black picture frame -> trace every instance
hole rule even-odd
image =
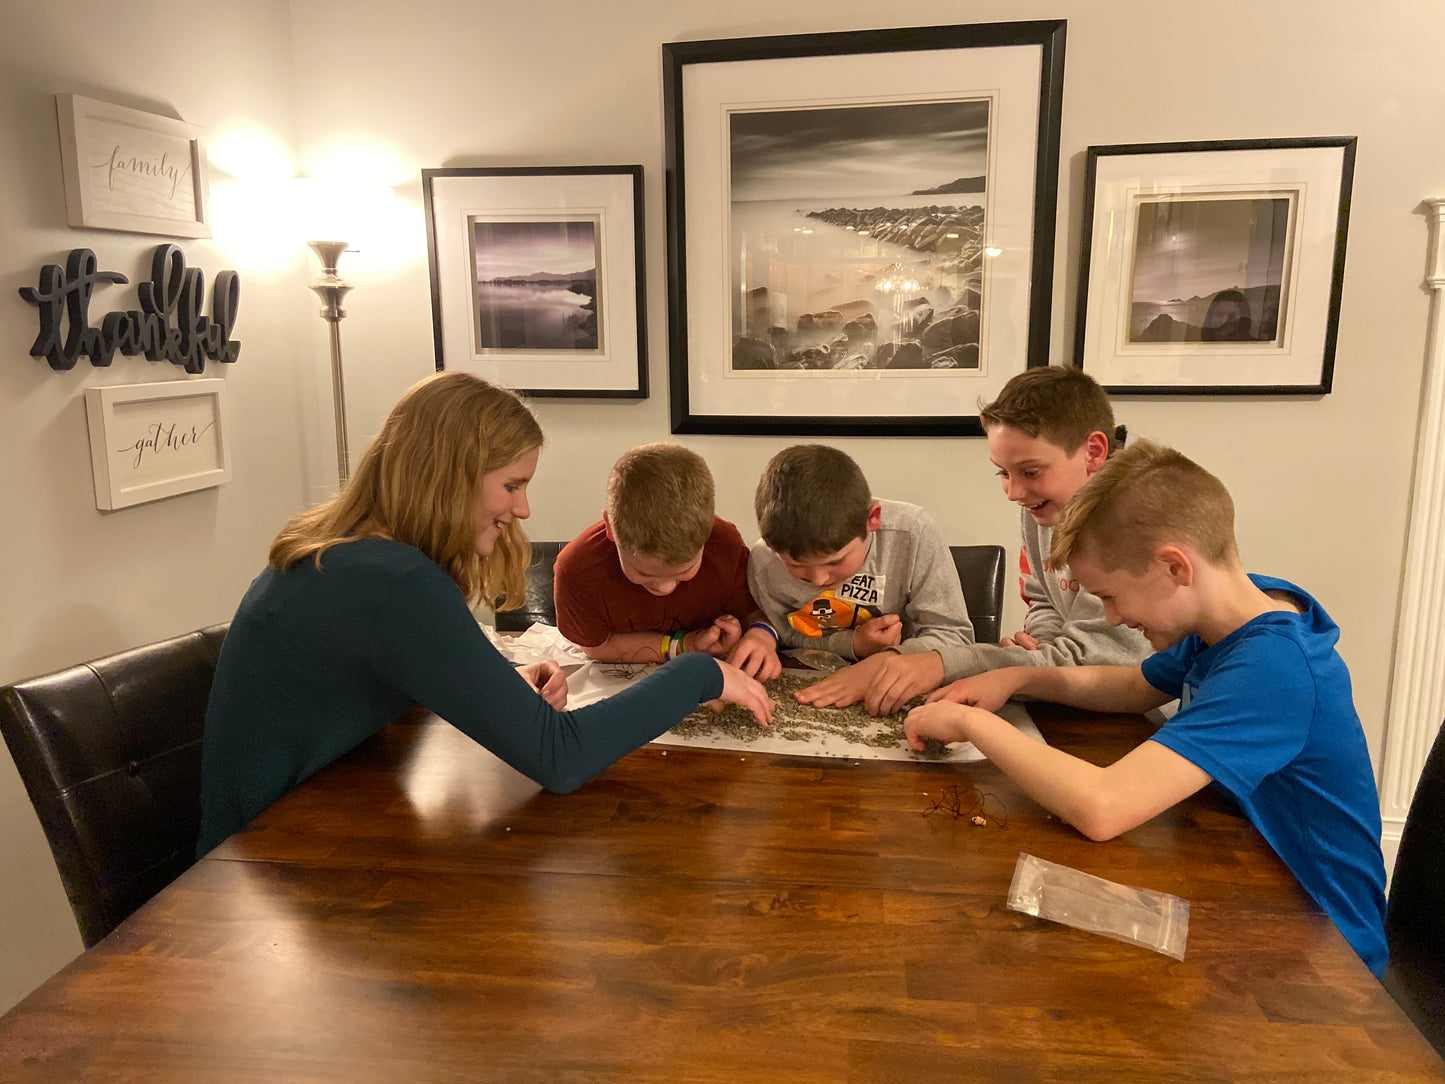
[[[1087,151],[1074,360],[1114,395],[1322,395],[1331,392],[1343,281],[1356,137],[1335,136],[1090,146]]]
[[[421,170],[427,236],[436,368],[467,369],[493,382],[537,398],[645,399],[648,395],[645,308],[643,169],[641,165],[581,165],[574,166],[434,168]]]
[[[663,47],[671,416],[672,432],[824,436],[981,436],[976,403],[993,398],[1010,375],[1048,361],[1066,23],[1048,20],[666,43]],[[963,253],[928,253],[914,247],[902,260],[937,260],[939,282],[927,285],[929,315],[957,321],[908,358],[914,369],[893,368],[904,335],[931,328],[911,299],[909,317],[867,310],[868,297],[819,310],[774,288],[748,286],[752,254],[733,256],[734,211],[741,205],[733,171],[747,152],[747,138],[733,135],[756,115],[799,111],[799,148],[812,120],[837,120],[831,113],[890,107],[921,126],[897,133],[897,181],[924,174],[922,106],[987,103],[983,175],[939,186],[897,187],[900,203],[981,182],[982,222]],[[878,329],[892,315],[894,348],[884,362],[864,320],[859,335],[840,334],[824,365],[801,346],[803,317],[820,315],[836,329],[865,309]],[[838,267],[888,298],[887,247],[881,243],[839,258]],[[952,373],[927,354],[939,344],[963,349]],[[824,170],[816,169],[799,186],[826,200]],[[821,141],[806,146],[821,163],[829,148]],[[949,273],[964,288],[955,291],[941,280]],[[766,253],[767,241],[757,244],[755,264]],[[766,326],[767,339],[743,333]],[[844,357],[858,343],[865,343],[858,356]]]

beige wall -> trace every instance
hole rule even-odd
[[[229,618],[279,521],[305,499],[305,444],[317,427],[301,406],[317,399],[310,383],[313,306],[303,286],[308,269],[294,252],[256,264],[245,245],[227,245],[236,223],[225,215],[216,221],[217,240],[182,242],[189,264],[205,271],[208,288],[216,272],[231,267],[241,274],[240,359],[234,366],[208,366],[206,375],[225,377],[233,430],[234,481],[224,486],[110,513],[96,511],[82,392],[87,386],[181,379],[186,374],[169,363],[117,357],[110,369],[95,369],[84,358],[73,371],[57,372],[27,354],[37,330],[36,312],[15,291],[36,282],[42,263],[62,263],[71,247],[93,248],[102,268],[127,274],[132,284],[98,289],[91,315],[136,307],[135,283],[148,278],[150,253],[169,238],[67,227],[53,95],[71,91],[199,123],[213,143],[250,131],[295,154],[289,14],[285,2],[247,3],[243,19],[219,5],[116,4],[107,0],[77,0],[66,5],[6,4],[0,43],[0,147],[7,165],[0,173],[0,451],[0,505],[8,519],[3,532],[4,620],[0,622],[0,681],[10,681]],[[9,756],[0,757],[0,1006],[8,1006],[80,950],[79,938],[35,817]],[[217,170],[211,184],[218,215],[234,182]]]
[[[1242,551],[1250,568],[1292,578],[1313,591],[1340,624],[1366,734],[1379,763],[1422,369],[1426,316],[1421,198],[1445,192],[1445,110],[1433,45],[1445,31],[1445,7],[1391,2],[1364,20],[1339,0],[1215,4],[1205,21],[1189,6],[1107,0],[1034,2],[920,0],[906,10],[913,24],[1065,17],[1068,21],[1051,358],[1071,357],[1085,148],[1092,144],[1321,135],[1360,137],[1333,394],[1320,398],[1117,399],[1116,412],[1133,433],[1173,443],[1220,475],[1236,497]],[[668,437],[665,233],[660,43],[670,41],[895,26],[901,15],[858,0],[778,6],[768,1],[639,3],[623,19],[601,4],[565,2],[542,6],[438,2],[413,6],[399,29],[387,2],[353,2],[339,26],[325,2],[294,0],[296,55],[325,54],[346,61],[297,69],[302,160],[323,156],[340,144],[374,144],[415,167],[640,162],[645,166],[650,375],[655,394],[643,403],[539,402],[549,441],[534,488],[532,537],[567,538],[596,516],[608,465],[633,443]],[[954,543],[1013,542],[1018,520],[997,489],[982,440],[875,438],[835,440],[860,461],[876,493],[927,505]],[[374,399],[351,415],[356,440],[375,427],[388,401],[433,365],[427,274],[422,255],[414,262],[358,281],[345,331],[349,379],[372,388]],[[720,513],[755,531],[750,496],[761,466],[788,438],[688,436],[718,474]],[[420,202],[415,176],[397,192]],[[1008,625],[1021,621],[1021,603],[1011,596]]]
[[[203,123],[212,138],[254,127],[313,167],[333,151],[360,146],[391,157],[398,198],[417,211],[421,167],[641,162],[645,166],[651,399],[638,403],[541,402],[549,443],[534,489],[532,536],[565,539],[597,515],[607,465],[631,443],[668,437],[660,45],[663,41],[1062,16],[1068,20],[1052,358],[1071,352],[1084,150],[1089,144],[1351,133],[1360,137],[1334,393],[1321,399],[1117,400],[1117,412],[1134,433],[1172,442],[1220,474],[1235,493],[1246,563],[1307,585],[1339,621],[1366,732],[1379,763],[1425,335],[1422,197],[1445,194],[1445,108],[1433,46],[1445,31],[1445,9],[1434,3],[1390,0],[1361,20],[1357,5],[1310,0],[1216,3],[1205,21],[1190,7],[1105,0],[923,0],[886,15],[859,0],[801,0],[785,9],[766,1],[640,3],[621,16],[615,6],[559,0],[544,5],[456,2],[246,3],[243,18],[158,4],[83,2],[64,6],[9,5],[0,56],[0,143],[13,167],[0,176],[6,296],[0,307],[0,442],[0,497],[13,513],[5,544],[7,622],[0,629],[0,679],[9,680],[224,618],[261,562],[264,544],[288,512],[323,495],[330,440],[323,408],[324,342],[304,281],[315,272],[310,259],[253,263],[240,239],[185,244],[194,265],[242,271],[241,361],[229,372],[237,479],[224,488],[103,516],[92,503],[80,389],[175,376],[139,359],[58,375],[27,355],[35,315],[13,292],[80,243],[135,280],[157,238],[66,229],[51,97],[62,90],[89,94]],[[368,252],[342,263],[355,286],[343,326],[353,447],[361,447],[401,390],[433,368],[425,251],[387,262]],[[44,845],[9,761],[1,759],[0,1006],[8,1004],[79,948]],[[953,542],[1013,542],[1017,527],[977,440],[838,439],[861,462],[877,493],[928,505]],[[721,512],[752,532],[751,489],[762,464],[787,438],[683,437],[715,466]]]

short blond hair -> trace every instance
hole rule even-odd
[[[755,493],[755,511],[764,543],[778,554],[795,559],[831,554],[868,535],[867,523],[873,500],[869,486],[859,465],[842,450],[819,444],[793,445],[776,454],[766,466]]]
[[[533,413],[516,394],[463,371],[446,371],[418,382],[402,396],[365,452],[345,487],[335,498],[292,517],[272,543],[268,562],[280,572],[309,557],[320,567],[326,549],[370,535],[380,535],[415,547],[447,572],[470,603],[484,602],[495,607],[504,598],[514,608],[523,602],[530,546],[519,521],[508,522],[487,559],[477,554],[476,503],[483,475],[512,463],[543,444],[543,433]]]
[[[715,494],[713,477],[701,455],[677,443],[658,442],[636,446],[620,457],[611,470],[607,485],[607,513],[614,540],[623,548],[671,565],[689,564],[699,556],[713,530]]]
[[[1234,530],[1234,505],[1226,488],[1219,479],[1177,451],[1144,439],[1117,453],[1079,489],[1065,509],[1052,534],[1050,564],[1061,569],[1082,552],[1108,569],[1142,572],[1161,544],[1187,542],[1212,564],[1226,568],[1240,563]]]

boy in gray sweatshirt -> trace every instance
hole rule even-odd
[[[783,647],[820,648],[857,662],[795,695],[800,701],[819,706],[842,706],[860,701],[874,714],[890,713],[912,697],[937,687],[946,677],[966,672],[974,637],[958,576],[942,532],[922,508],[902,502],[875,499],[858,465],[842,451],[823,445],[796,445],[772,458],[757,487],[755,508],[762,537],[751,549],[748,566],[749,587]]]
[[[996,469],[1006,496],[1021,507],[1020,591],[1028,606],[1023,630],[995,645],[976,645],[946,677],[951,681],[995,668],[1016,666],[1135,665],[1152,653],[1147,641],[1137,630],[1108,624],[1101,601],[1080,584],[1067,567],[1047,568],[1053,529],[1072,497],[1124,441],[1125,430],[1116,426],[1108,397],[1094,379],[1075,367],[1048,366],[1028,369],[1009,380],[996,400],[981,409],[981,420],[987,434],[989,457]]]

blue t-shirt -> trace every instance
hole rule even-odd
[[[1389,957],[1383,929],[1385,873],[1380,845],[1381,822],[1377,792],[1365,737],[1353,702],[1349,672],[1335,649],[1340,630],[1311,595],[1284,580],[1250,575],[1260,590],[1284,593],[1305,611],[1261,614],[1211,646],[1194,635],[1144,661],[1142,674],[1152,686],[1180,700],[1180,710],[1152,738],[1203,769],[1231,796],[1377,977]]]

